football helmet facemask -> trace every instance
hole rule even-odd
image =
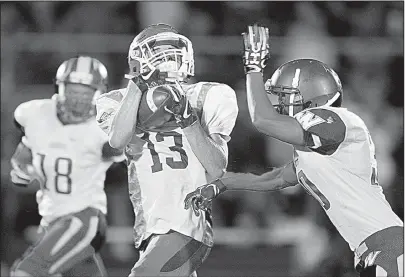
[[[129,47],[128,60],[130,70],[129,75],[142,75],[144,79],[148,79],[157,68],[168,83],[174,82],[176,80],[180,82],[185,82],[190,76],[194,76],[194,55],[191,41],[186,37],[178,33],[179,32],[169,25],[163,24],[155,24],[146,28],[136,36]]]
[[[96,115],[95,101],[100,95],[107,92],[108,78],[107,69],[101,62],[94,58],[87,56],[79,56],[65,61],[58,68],[55,79],[56,91],[55,97],[57,105],[57,114],[64,123],[73,124],[83,122]],[[69,84],[80,84],[81,86],[69,86]]]
[[[311,59],[298,59],[286,63],[280,66],[274,73],[271,78],[266,81],[265,85],[266,93],[278,95],[278,104],[274,105],[278,113],[286,115],[292,116],[301,111],[308,108],[326,106],[331,106],[340,107],[342,102],[343,92],[341,81],[335,71],[325,64],[319,61]]]

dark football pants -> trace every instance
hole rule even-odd
[[[356,267],[357,271],[360,272],[360,277],[393,277],[404,276],[403,270],[404,264],[404,228],[399,226],[390,227],[377,232],[365,239],[356,250],[357,255],[361,257],[361,261]]]
[[[150,276],[156,277],[159,276],[179,276],[183,277],[196,276],[195,272],[207,257],[210,252],[211,248],[192,238],[174,231],[171,231],[166,234],[160,235],[153,235],[144,243],[147,245],[141,246],[141,251],[139,259],[131,271],[129,277]]]
[[[106,276],[105,269],[97,252],[105,241],[106,221],[105,215],[99,210],[92,208],[88,208],[82,211],[64,216],[57,219],[52,222],[45,228],[37,242],[27,250],[21,258],[15,262],[11,271],[21,270],[35,277],[43,277],[50,276],[56,273],[62,273],[73,270],[73,267],[83,262],[87,262],[90,268],[97,268],[97,272],[93,273],[96,277]],[[94,266],[90,265],[94,262]]]

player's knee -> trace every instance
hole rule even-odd
[[[10,275],[12,276],[10,277],[32,277],[34,276],[25,271],[21,270],[17,268],[18,269],[13,270]]]

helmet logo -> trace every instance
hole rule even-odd
[[[300,68],[297,68],[295,72],[295,74],[292,81],[292,87],[294,88],[298,88],[299,82],[300,72]]]
[[[129,52],[129,57],[132,59],[139,58],[141,55],[140,50],[133,48],[132,48],[133,46],[131,45],[131,48]]]

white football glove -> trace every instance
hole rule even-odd
[[[31,184],[32,184],[32,182],[36,180],[38,181],[40,186],[42,187],[45,183],[45,181],[43,177],[37,173],[33,165],[26,165],[26,170],[22,169],[14,159],[11,159],[12,170],[10,172],[10,178],[13,183],[17,185],[23,186],[25,187]]]
[[[33,166],[29,165],[27,165],[27,171],[28,169],[29,173],[24,172],[16,163],[16,162],[12,160],[11,163],[13,168],[10,173],[11,181],[15,184],[26,186],[30,184],[35,178],[33,176],[34,169]]]
[[[245,74],[253,72],[258,72],[263,73],[265,67],[270,56],[269,47],[270,49],[269,40],[269,28],[265,27],[254,24],[253,26],[249,25],[247,33],[242,33],[243,40],[244,52],[243,58]]]

